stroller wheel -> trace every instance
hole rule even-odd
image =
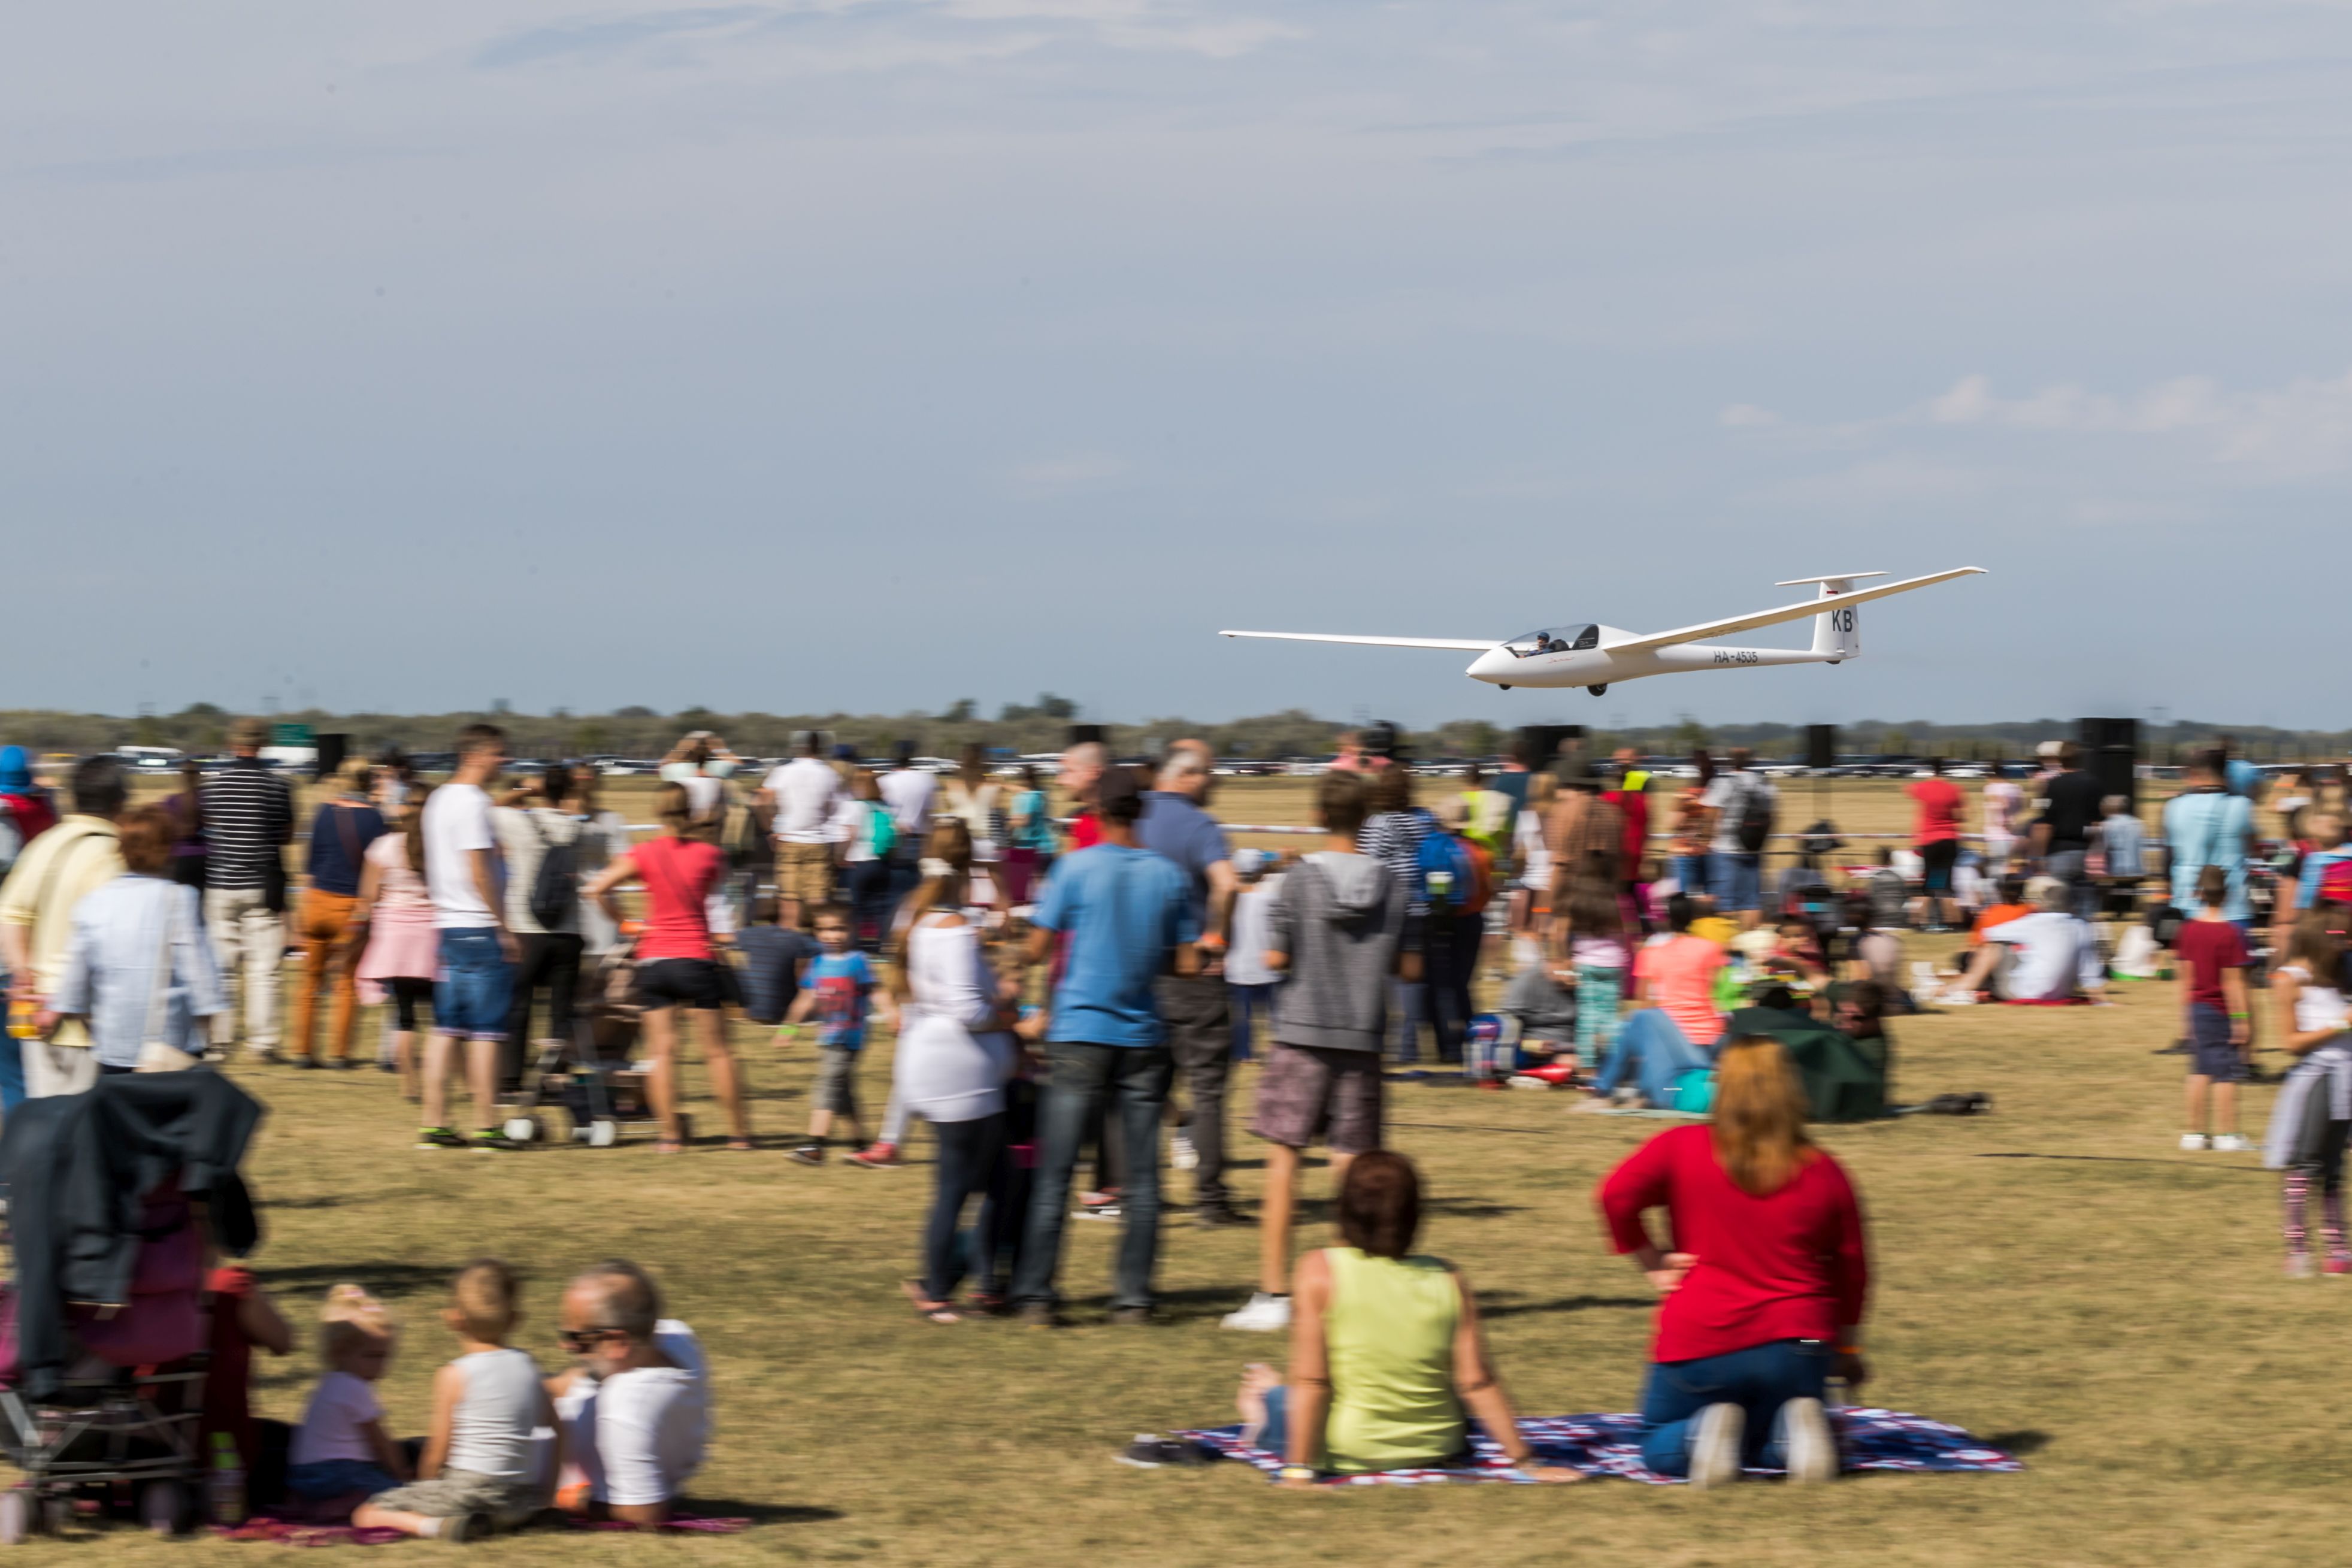
[[[28,1488],[16,1487],[0,1493],[0,1546],[22,1545],[33,1533],[37,1521],[34,1497]]]
[[[141,1491],[139,1500],[139,1518],[152,1532],[160,1536],[176,1536],[185,1529],[188,1521],[187,1490],[177,1482],[159,1479],[148,1483]]]
[[[517,1143],[532,1143],[543,1141],[544,1133],[541,1125],[535,1116],[516,1116],[509,1119],[504,1125],[504,1131],[508,1138]]]
[[[591,1147],[599,1148],[612,1147],[618,1140],[619,1132],[618,1123],[609,1119],[600,1119],[592,1121],[577,1132]]]

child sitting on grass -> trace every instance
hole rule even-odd
[[[2177,939],[2185,1033],[2192,1049],[2186,1088],[2186,1128],[2179,1144],[2184,1151],[2244,1152],[2252,1145],[2239,1133],[2236,1086],[2244,1079],[2251,1051],[2250,1001],[2245,973],[2252,958],[2242,931],[2223,914],[2228,893],[2228,872],[2221,864],[2208,864],[2200,873],[2196,889],[2200,908],[2196,917],[2183,925]],[[2213,1125],[2225,1130],[2210,1135],[2207,1110],[2210,1085]]]
[[[865,1132],[856,1099],[855,1072],[864,1045],[869,1010],[895,1027],[898,1015],[890,993],[877,986],[877,977],[866,954],[855,949],[849,912],[836,902],[820,906],[814,918],[814,933],[824,951],[806,965],[800,994],[785,1018],[786,1026],[795,1028],[814,1013],[817,1019],[820,1061],[814,1087],[808,1142],[790,1152],[789,1158],[802,1164],[821,1165],[836,1115],[843,1120],[850,1147],[862,1145]]]
[[[745,1015],[753,1023],[773,1026],[781,1023],[799,990],[803,966],[820,952],[817,942],[801,929],[801,901],[791,899],[762,898],[752,904],[751,924],[738,933],[734,942],[745,960],[740,977]]]
[[[463,1542],[527,1523],[547,1505],[550,1488],[541,1483],[542,1467],[533,1435],[539,1427],[557,1431],[553,1408],[531,1355],[505,1343],[519,1318],[516,1276],[502,1261],[487,1258],[469,1263],[456,1278],[444,1321],[460,1341],[461,1355],[436,1373],[431,1424],[412,1484],[379,1492],[353,1512],[354,1526],[394,1530],[412,1536]],[[542,1469],[554,1476],[561,1455],[551,1455]]]
[[[288,1489],[300,1501],[317,1503],[355,1494],[373,1494],[392,1489],[407,1478],[407,1460],[383,1430],[383,1411],[372,1387],[386,1372],[396,1335],[393,1321],[384,1306],[355,1284],[339,1284],[331,1290],[321,1311],[320,1354],[326,1370],[314,1390],[289,1450]]]

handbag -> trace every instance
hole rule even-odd
[[[175,898],[167,905],[138,1056],[133,1071],[143,1073],[183,1070],[193,1059],[188,1052],[164,1039],[163,1035],[168,1015],[167,995],[172,978],[172,957],[177,913]]]

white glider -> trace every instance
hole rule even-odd
[[[1471,651],[1480,654],[1465,673],[1497,687],[1584,688],[1598,696],[1617,681],[1699,670],[1816,662],[1836,664],[1860,656],[1857,607],[1860,604],[1984,571],[1966,566],[1857,590],[1855,583],[1885,575],[1875,572],[1785,580],[1775,586],[1818,585],[1813,600],[1654,634],[1641,634],[1593,624],[1556,626],[1505,640],[1363,637],[1328,634],[1226,630],[1220,635],[1237,637]],[[1804,650],[1721,647],[1705,640],[1807,617],[1814,617],[1813,644]]]

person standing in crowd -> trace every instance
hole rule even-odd
[[[2295,1060],[2274,1100],[2263,1146],[2263,1165],[2284,1173],[2285,1270],[2290,1278],[2308,1277],[2313,1268],[2309,1246],[2308,1205],[2313,1185],[2321,1189],[2326,1273],[2352,1274],[2352,1246],[2347,1246],[2343,1185],[2347,1144],[2352,1142],[2352,1033],[2347,1033],[2347,1004],[2342,986],[2345,947],[2339,910],[2311,908],[2298,917],[2272,984],[2283,1049]]]
[[[1334,1183],[1344,1186],[1349,1162],[1380,1148],[1383,1141],[1381,1052],[1389,978],[1407,972],[1415,961],[1400,953],[1406,918],[1406,889],[1381,862],[1356,850],[1368,794],[1360,773],[1327,773],[1317,784],[1317,816],[1328,837],[1324,847],[1284,877],[1255,958],[1285,980],[1275,991],[1272,1040],[1250,1130],[1267,1145],[1259,1288],[1244,1306],[1223,1319],[1223,1328],[1272,1332],[1291,1326],[1290,1243],[1298,1173],[1305,1149],[1320,1136],[1328,1142]]]
[[[1927,931],[1941,933],[1959,924],[1958,906],[1953,895],[1953,873],[1960,847],[1962,797],[1958,786],[1944,777],[1945,759],[1935,757],[1928,760],[1928,776],[1907,784],[1905,793],[1917,805],[1913,845],[1923,864]]]
[[[1615,786],[1602,793],[1603,801],[1616,807],[1622,818],[1622,849],[1619,859],[1620,879],[1625,890],[1633,895],[1636,910],[1647,902],[1641,885],[1641,868],[1647,858],[1650,831],[1649,773],[1642,765],[1639,753],[1631,746],[1618,748],[1612,758]]]
[[[1018,1058],[1011,1031],[1017,1021],[1017,987],[1000,984],[982,948],[978,931],[961,911],[967,901],[971,849],[964,824],[950,817],[936,825],[923,860],[933,869],[909,902],[902,960],[889,978],[903,1008],[894,1066],[896,1089],[908,1112],[930,1123],[939,1145],[933,1203],[924,1233],[922,1278],[907,1285],[918,1312],[938,1323],[955,1322],[954,1293],[966,1269],[957,1258],[962,1211],[971,1194],[989,1191],[1003,1152],[1005,1087]],[[995,1246],[983,1238],[971,1262],[981,1300],[1001,1299]],[[983,1213],[975,1235],[991,1238],[999,1232],[993,1213]]]
[[[1234,851],[1232,860],[1238,886],[1232,904],[1225,976],[1232,1025],[1232,1059],[1238,1064],[1254,1058],[1255,1020],[1270,1019],[1273,998],[1282,976],[1265,964],[1271,912],[1286,875],[1270,851],[1247,847]]]
[[[1023,764],[1020,774],[1022,784],[1006,816],[1011,839],[1003,855],[1003,888],[1007,907],[1017,907],[1031,903],[1035,887],[1051,864],[1059,843],[1042,778],[1034,765]]]
[[[2109,914],[2126,918],[2137,909],[2141,883],[2145,876],[2145,826],[2132,812],[2130,800],[2123,795],[2104,797],[2098,839],[2103,868],[2102,887]],[[2251,904],[2246,931],[2251,933]]]
[[[1407,923],[1402,940],[1403,951],[1413,957],[1412,978],[1395,980],[1398,1061],[1414,1065],[1420,1058],[1420,1026],[1427,1006],[1429,905],[1419,866],[1420,848],[1434,819],[1413,804],[1413,776],[1407,766],[1361,770],[1369,779],[1368,816],[1359,836],[1359,851],[1382,863],[1397,884],[1407,890]],[[1438,1025],[1440,1053],[1443,1058],[1443,1025]]]
[[[1517,801],[1511,795],[1493,787],[1480,764],[1474,761],[1468,767],[1460,797],[1465,805],[1463,836],[1480,846],[1492,859],[1498,860],[1507,849],[1510,836],[1515,824]]]
[[[1558,787],[1557,777],[1548,771],[1528,775],[1527,803],[1518,814],[1514,834],[1514,860],[1518,873],[1512,895],[1511,927],[1516,933],[1540,932],[1551,915],[1553,859],[1547,835],[1549,818],[1555,805]]]
[[[2248,872],[2254,839],[2252,804],[2244,796],[2229,791],[2224,777],[2225,756],[2210,749],[2195,753],[2184,773],[2184,790],[2166,803],[2162,814],[2163,835],[2169,855],[2171,899],[2175,907],[2185,911],[2198,909],[2196,891],[2204,868],[2216,865],[2227,874],[2228,886],[2223,916],[2251,937],[2253,911],[2248,889]]]
[[[374,759],[376,771],[372,797],[387,824],[401,824],[417,806],[421,790],[417,783],[415,764],[405,751],[396,744],[384,747]]]
[[[932,806],[938,783],[931,772],[915,765],[913,742],[902,740],[897,743],[893,768],[878,781],[882,799],[892,814],[897,840],[890,858],[889,906],[893,909],[910,893],[919,879],[919,858],[932,825]]]
[[[2097,780],[2081,768],[2081,749],[2073,742],[2061,742],[2055,753],[2056,769],[2042,784],[2042,814],[2032,826],[2033,853],[2046,873],[2065,884],[2073,913],[2086,923],[2096,917],[2097,891],[2086,870],[2091,833],[2099,820],[2103,793]]]
[[[1717,773],[1713,758],[1704,746],[1692,752],[1693,780],[1676,794],[1673,832],[1671,871],[1680,893],[1692,898],[1708,898],[1713,891],[1709,879],[1708,847],[1714,837],[1714,812],[1708,804]]]
[[[34,780],[25,747],[12,744],[0,748],[0,819],[19,849],[60,820],[49,793]]]
[[[366,847],[387,830],[384,820],[367,796],[373,769],[366,761],[353,759],[339,772],[337,795],[319,808],[312,820],[309,842],[309,883],[302,895],[298,927],[303,948],[303,971],[294,1000],[287,1057],[298,1068],[329,1067],[339,1070],[349,1067],[357,1002],[357,964],[366,942],[367,907],[359,899]],[[324,1060],[314,1055],[315,1026],[331,973],[333,999]]]
[[[504,921],[491,803],[483,786],[497,776],[506,761],[506,736],[498,726],[477,722],[459,731],[456,771],[428,796],[422,816],[426,881],[439,937],[439,969],[433,1000],[434,1031],[425,1047],[421,1091],[423,1122],[415,1146],[424,1149],[467,1148],[488,1152],[515,1147],[496,1123],[498,1058],[505,1037],[519,945]],[[446,1117],[448,1078],[459,1064],[470,1091],[477,1129],[470,1140],[458,1136]]]
[[[180,789],[160,803],[173,817],[175,831],[171,875],[174,882],[198,890],[200,909],[202,895],[207,885],[208,840],[205,829],[202,803],[204,783],[202,766],[193,758],[185,758],[179,768]]]
[[[63,978],[72,934],[72,911],[85,897],[124,873],[117,825],[128,804],[127,782],[121,763],[109,756],[83,758],[71,775],[72,812],[31,842],[16,860],[0,892],[0,952],[10,977],[10,1003],[38,1007]],[[77,1093],[89,1088],[98,1074],[88,1031],[79,1021],[68,1021],[42,1042],[26,1042],[20,1051],[26,1096],[33,1098]]]
[[[963,820],[971,837],[977,875],[988,880],[991,903],[999,908],[1006,907],[998,870],[1002,846],[1005,837],[1003,788],[991,778],[983,750],[977,742],[964,746],[957,773],[944,783],[936,809],[940,814]]]
[[[1469,814],[1468,800],[1459,795],[1442,800],[1432,832],[1424,839],[1417,860],[1430,908],[1424,948],[1426,996],[1442,1060],[1459,1060],[1463,1040],[1475,1014],[1473,994],[1485,933],[1485,912],[1494,887],[1492,862],[1486,848],[1463,832]]]
[[[626,853],[635,838],[625,816],[618,811],[602,807],[599,796],[601,775],[597,769],[583,764],[573,772],[573,787],[579,798],[583,828],[575,847],[576,867],[582,888],[579,915],[583,966],[601,957],[621,942],[619,928],[598,902],[586,895],[585,888],[612,859]]]
[[[1071,847],[1077,849],[1088,848],[1101,841],[1100,820],[1094,805],[1094,793],[1106,767],[1107,750],[1099,742],[1082,742],[1068,748],[1061,758],[1057,781],[1070,803],[1074,817],[1071,832]]]
[[[548,994],[547,1032],[542,1045],[573,1039],[574,1003],[583,954],[580,850],[583,838],[593,832],[574,769],[558,764],[522,786],[516,803],[494,806],[491,816],[506,869],[504,915],[507,928],[516,935],[518,956],[499,1065],[499,1081],[504,1089],[519,1086],[527,1055],[534,991],[543,986]]]
[[[1155,983],[1162,973],[1198,974],[1189,879],[1171,861],[1139,847],[1135,829],[1145,805],[1132,772],[1115,768],[1103,773],[1095,789],[1104,840],[1063,858],[1035,913],[1026,954],[1033,964],[1044,961],[1059,933],[1067,933],[1068,950],[1044,1026],[1051,1073],[1040,1115],[1043,1147],[1013,1289],[1020,1315],[1031,1327],[1056,1326],[1055,1284],[1070,1188],[1085,1129],[1098,1101],[1112,1100],[1124,1134],[1123,1234],[1116,1262],[1112,1321],[1137,1324],[1150,1321],[1160,1211],[1160,1131],[1172,1072],[1167,1027],[1157,1008]]]
[[[1752,768],[1753,753],[1746,747],[1733,747],[1727,754],[1728,768],[1709,784],[1705,800],[1716,829],[1709,851],[1709,879],[1718,912],[1735,914],[1742,931],[1755,928],[1760,917],[1762,853],[1769,840],[1777,796],[1773,784]]]
[[[98,1074],[173,1070],[201,1058],[206,1047],[206,1021],[226,1005],[216,964],[202,934],[198,894],[168,879],[175,824],[170,814],[152,805],[127,810],[118,826],[118,844],[125,871],[89,893],[74,907],[66,965],[36,1025],[46,1038],[66,1016],[85,1022]]]
[[[841,786],[839,776],[823,756],[823,738],[815,730],[801,735],[801,755],[770,772],[762,786],[773,806],[780,897],[799,901],[806,910],[831,900],[835,857],[833,818]]]
[[[1981,793],[1984,855],[1988,876],[1996,881],[2006,875],[2013,858],[2018,828],[2024,812],[2024,795],[2021,786],[2008,776],[2006,761],[1997,755],[1989,765],[1989,781]]]
[[[2224,786],[2230,793],[2248,801],[2250,805],[2259,805],[2265,792],[2266,777],[2258,765],[2241,755],[2237,737],[2223,733],[2216,738],[2212,750],[2218,754],[2219,769]]]
[[[678,1009],[694,1012],[713,1092],[720,1101],[731,1131],[728,1149],[747,1152],[753,1149],[741,1071],[727,1044],[723,1009],[734,997],[731,979],[713,947],[709,922],[709,898],[725,875],[725,858],[715,846],[695,837],[691,804],[682,784],[664,784],[656,794],[656,814],[667,831],[611,859],[585,889],[616,925],[622,918],[613,892],[633,878],[644,886],[646,900],[645,930],[638,942],[636,984],[652,1064],[647,1090],[663,1130],[656,1150],[672,1154],[685,1148],[677,1105]],[[831,769],[812,753],[808,759],[832,778]]]
[[[1186,924],[1195,931],[1202,962],[1195,974],[1161,974],[1155,982],[1160,1016],[1165,1021],[1175,1065],[1184,1076],[1191,1108],[1181,1133],[1190,1146],[1194,1163],[1195,1226],[1214,1228],[1246,1223],[1232,1203],[1225,1181],[1224,1098],[1232,1068],[1232,1023],[1223,967],[1230,916],[1238,884],[1223,827],[1204,810],[1213,793],[1213,757],[1204,742],[1185,739],[1167,749],[1155,789],[1148,793],[1135,838],[1141,848],[1165,857],[1184,873],[1187,889]]]
[[[1643,1464],[1705,1489],[1737,1480],[1748,1466],[1783,1469],[1791,1482],[1825,1482],[1838,1474],[1839,1455],[1825,1407],[1827,1380],[1835,1375],[1855,1389],[1868,1379],[1860,1342],[1870,1283],[1867,1243],[1858,1198],[1842,1165],[1807,1136],[1805,1089],[1783,1046],[1769,1037],[1748,1037],[1728,1043],[1719,1057],[1709,1124],[1674,1128],[1648,1141],[1603,1181],[1597,1197],[1614,1251],[1633,1257],[1662,1297],[1643,1401]],[[1644,1215],[1652,1208],[1665,1208],[1675,1252],[1664,1254],[1650,1236]]]
[[[280,971],[286,952],[286,893],[282,850],[294,833],[293,800],[289,786],[267,768],[257,755],[269,732],[260,720],[237,719],[230,730],[232,761],[204,788],[202,805],[210,844],[204,916],[223,974],[239,976],[246,1043],[252,1055],[267,1059],[278,1050]],[[236,1043],[236,1011],[226,1010],[215,1016],[215,1044],[226,1048]]]
[[[2198,914],[2182,924],[2175,945],[2179,963],[2184,1038],[2190,1042],[2191,1057],[2185,1095],[2186,1128],[2179,1145],[2185,1151],[2243,1152],[2252,1146],[2239,1132],[2237,1087],[2244,1079],[2252,1053],[2251,1005],[2246,973],[2252,960],[2244,932],[2226,917],[2227,878],[2221,866],[2208,866],[2198,875]],[[2206,1112],[2210,1090],[2213,1125],[2224,1131],[2210,1133]]]
[[[358,899],[368,911],[365,948],[358,964],[357,978],[362,986],[389,996],[394,1007],[391,1068],[399,1074],[404,1097],[414,1102],[421,1096],[421,1070],[415,1047],[419,1004],[430,1004],[441,961],[436,909],[425,880],[426,863],[422,805],[425,797],[411,794],[404,803],[402,825],[372,842],[365,852]]]
[[[870,769],[856,769],[846,792],[836,808],[836,830],[843,835],[843,873],[851,910],[855,942],[863,952],[879,952],[888,938],[893,900],[890,896],[893,854],[897,845],[897,819],[883,801],[879,782]]]

